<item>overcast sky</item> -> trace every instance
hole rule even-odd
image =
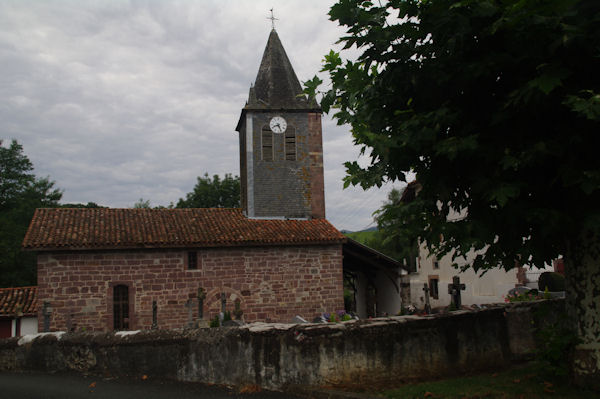
[[[197,175],[231,173],[239,176],[239,149],[235,127],[248,94],[249,85],[254,82],[270,30],[269,9],[274,6],[277,32],[300,80],[305,81],[319,71],[321,60],[344,31],[326,16],[333,1],[315,0],[264,0],[166,1],[0,0],[0,140],[18,139],[34,165],[37,176],[49,176],[64,193],[62,203],[95,203],[112,207],[131,207],[140,197],[151,201],[152,206],[174,204],[194,187]],[[384,201],[392,185],[364,192],[360,187],[343,190],[344,162],[358,159],[359,148],[353,146],[349,126],[338,127],[328,115],[323,115],[326,208],[327,218],[339,229],[360,230],[372,224],[372,214]]]

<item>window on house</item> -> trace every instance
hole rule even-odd
[[[190,270],[197,270],[198,268],[198,259],[197,252],[195,251],[191,251],[187,253],[187,269]]]
[[[430,296],[434,299],[439,299],[439,279],[436,275],[435,277],[430,277],[429,280],[429,284]]]
[[[262,160],[267,161],[273,161],[273,133],[267,126],[262,129],[261,139],[262,155]]]
[[[434,260],[433,263],[433,268],[435,269],[439,269],[439,262],[436,260]]]
[[[125,285],[118,285],[113,288],[113,326],[114,330],[127,330],[129,327],[129,308],[128,287]]]
[[[296,142],[295,129],[290,127],[289,126],[285,133],[285,160],[296,161]]]

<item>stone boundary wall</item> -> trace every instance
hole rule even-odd
[[[75,371],[115,376],[170,378],[176,380],[240,386],[254,384],[270,389],[283,390],[300,385],[305,387],[374,385],[383,386],[403,381],[459,374],[502,367],[510,362],[526,358],[535,347],[535,330],[547,322],[547,314],[555,318],[564,312],[564,300],[551,300],[528,303],[498,305],[487,309],[428,316],[403,316],[339,323],[317,324],[275,324],[255,323],[241,327],[185,330],[149,330],[137,332],[105,333],[50,333],[0,340],[0,370]]]

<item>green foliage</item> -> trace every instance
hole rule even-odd
[[[476,270],[499,266],[509,269],[522,259],[539,266],[563,253],[570,237],[577,237],[583,228],[598,231],[600,220],[600,158],[595,145],[600,125],[600,76],[597,72],[600,46],[600,2],[568,0],[542,1],[411,0],[381,3],[355,0],[338,0],[328,15],[347,29],[340,41],[346,48],[357,48],[360,54],[355,61],[345,60],[333,51],[326,56],[322,70],[328,74],[332,85],[322,93],[321,105],[326,112],[332,109],[339,124],[351,124],[354,141],[371,160],[366,166],[348,161],[345,185],[378,186],[389,180],[406,180],[406,173],[414,172],[422,190],[411,203],[393,202],[378,215],[388,227],[387,240],[421,237],[438,258],[450,252],[455,259],[474,249],[479,251],[472,265]],[[316,93],[318,80],[313,79],[306,92]],[[460,216],[448,221],[448,216],[461,211]]]
[[[220,321],[218,316],[216,316],[210,320],[209,327],[212,328],[220,327]]]
[[[150,204],[150,200],[145,200],[142,198],[140,198],[133,206],[133,208],[138,209],[149,209],[151,208]]]
[[[536,367],[538,371],[547,378],[564,378],[568,376],[569,372],[569,360],[575,347],[580,341],[573,329],[569,327],[565,320],[567,320],[567,315],[564,309],[557,311],[556,307],[551,305],[547,302],[538,308],[535,313],[536,335],[536,343],[537,348],[535,352]]]
[[[545,272],[540,275],[538,282],[538,286],[540,290],[545,290],[554,292],[559,291],[565,291],[565,278],[562,274],[555,272]]]
[[[223,321],[231,321],[232,319],[230,311],[225,311],[223,314]]]
[[[393,218],[393,211],[400,201],[402,193],[396,189],[392,189],[388,194],[388,198],[386,202],[374,215],[377,223],[377,230],[353,232],[345,234],[349,237],[373,249],[399,261],[405,260],[408,268],[411,270],[415,269],[415,260],[418,254],[417,240],[412,236],[402,235],[396,234],[394,223],[397,221]]]
[[[88,202],[87,204],[75,203],[65,204],[61,204],[57,205],[57,207],[62,208],[106,208],[108,207],[98,205],[94,202]]]
[[[175,208],[235,208],[240,206],[240,184],[239,177],[228,174],[222,179],[217,175],[214,175],[212,179],[206,174],[202,177],[197,177],[197,183],[194,187],[193,191],[187,194],[185,199],[180,198]]]
[[[54,183],[47,178],[38,178],[32,173],[33,165],[23,152],[23,147],[14,140],[5,148],[0,140],[0,287],[36,285],[36,258],[34,253],[21,251],[21,244],[36,208],[57,206],[62,194],[60,190],[54,188]]]

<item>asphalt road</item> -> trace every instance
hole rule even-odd
[[[101,377],[87,376],[71,374],[16,373],[8,372],[0,372],[0,399],[77,399],[81,398],[92,399],[193,399],[230,399],[234,398],[253,399],[270,399],[297,398],[287,393],[269,392],[243,393],[224,387],[210,386],[194,383],[186,383],[170,381],[161,381],[150,379],[105,379]]]

